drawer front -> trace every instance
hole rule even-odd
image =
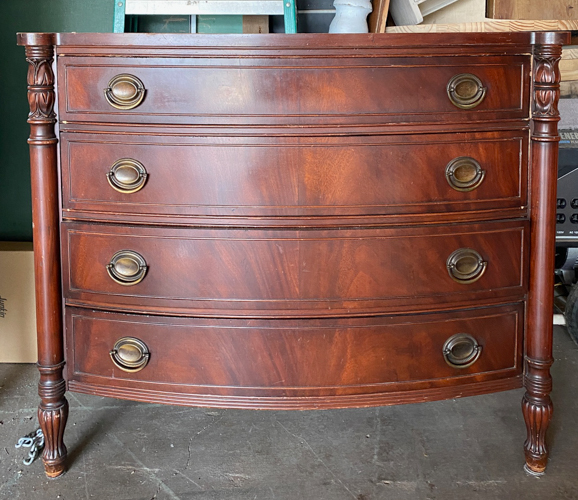
[[[129,310],[212,315],[320,315],[366,314],[390,310],[417,310],[445,308],[449,304],[482,304],[484,300],[503,301],[507,297],[523,297],[526,291],[527,245],[527,221],[389,229],[325,230],[284,230],[176,229],[95,225],[69,223],[63,224],[64,295],[72,303]],[[463,272],[474,272],[471,280]]]
[[[71,308],[66,311],[68,380],[75,389],[77,384],[94,384],[134,390],[129,397],[138,399],[139,390],[243,397],[260,396],[274,398],[318,396],[341,396],[425,389],[431,389],[518,376],[522,372],[523,304],[460,311],[459,312],[380,318],[296,320],[219,320],[114,314]],[[122,350],[119,345],[141,345],[135,349],[136,354],[129,359],[130,349]],[[465,336],[469,339],[458,348],[452,342]],[[456,357],[465,362],[468,354],[473,359],[463,365],[456,364]]]
[[[111,217],[142,215],[243,218],[256,217],[388,216],[406,214],[446,214],[477,211],[520,208],[527,205],[527,165],[528,135],[521,132],[428,135],[426,139],[407,136],[390,136],[362,138],[257,139],[248,137],[222,139],[142,136],[63,133],[61,146],[64,216],[73,217],[79,212],[109,213]]]
[[[247,59],[242,57],[195,58],[183,59],[170,58],[153,60],[149,58],[64,57],[59,60],[59,80],[61,87],[60,118],[67,122],[98,122],[163,123],[226,125],[312,125],[375,124],[409,122],[471,121],[475,115],[476,121],[528,117],[530,56],[470,56],[405,58],[399,57],[283,58],[279,56]],[[467,94],[467,89],[478,88],[484,97],[473,109],[463,109],[452,103],[450,96],[456,87],[459,96]],[[474,75],[480,83],[452,82],[456,75]],[[124,109],[136,103],[132,109]]]

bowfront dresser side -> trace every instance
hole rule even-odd
[[[568,33],[324,35],[224,35],[66,34],[31,33],[17,35],[29,61],[28,86],[40,383],[39,421],[47,441],[42,458],[49,478],[65,472],[66,450],[63,439],[68,412],[65,390],[143,401],[225,408],[302,409],[357,407],[406,403],[481,394],[526,386],[522,407],[528,434],[524,447],[528,472],[543,473],[547,460],[546,431],[551,418],[552,310],[559,81],[558,61]]]

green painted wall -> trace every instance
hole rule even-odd
[[[45,31],[112,32],[113,10],[113,0],[0,0],[0,193],[0,240],[32,241],[31,202],[28,146],[26,141],[29,133],[26,121],[28,110],[26,94],[26,80],[27,66],[24,55],[24,48],[16,46],[16,31]]]

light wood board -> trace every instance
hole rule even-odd
[[[386,29],[386,22],[388,14],[390,4],[390,0],[373,0],[372,5],[373,9],[368,19],[369,31],[373,33],[384,33]]]
[[[496,19],[545,20],[551,19],[566,20],[573,20],[578,21],[578,0],[488,0],[488,17]]]
[[[482,22],[477,22],[453,24],[424,24],[408,26],[403,26],[387,27],[386,32],[391,33],[437,33],[460,32],[497,32],[520,31],[567,31],[578,30],[578,20],[574,21],[544,20],[523,21],[517,20],[489,20]]]

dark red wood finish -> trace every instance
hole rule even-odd
[[[392,393],[437,388],[435,399],[446,390],[453,391],[457,385],[494,381],[520,376],[522,371],[523,304],[433,314],[355,319],[283,320],[264,320],[164,318],[126,314],[113,314],[73,308],[67,309],[68,381],[137,389],[144,391],[180,393],[182,398],[191,393],[191,400],[209,396],[238,397],[237,406],[258,407],[265,401],[268,408],[294,407],[299,399],[302,408],[342,406],[340,396],[349,396],[345,406],[354,406],[357,397],[362,402],[366,395],[391,401]],[[109,353],[116,341],[125,336],[134,336],[145,342],[151,353],[149,364],[139,372],[127,373],[108,363]],[[470,368],[453,368],[446,363],[442,354],[445,340],[457,333],[470,333],[483,349],[479,358]],[[321,397],[328,398],[323,404],[318,401]]]
[[[558,64],[561,57],[561,45],[553,43],[557,36],[547,33],[538,33],[536,37],[534,49],[534,94],[532,114],[532,150],[531,245],[530,292],[528,300],[528,333],[526,339],[526,369],[524,382],[527,391],[521,404],[527,428],[527,438],[525,444],[526,468],[531,472],[540,474],[545,470],[549,452],[545,437],[552,414],[553,406],[550,396],[552,381],[549,369],[553,362],[552,349],[552,321],[554,276],[553,271],[555,250],[553,236],[555,229],[555,211],[558,145],[557,123],[560,119],[558,109],[560,75]]]
[[[26,57],[29,64],[28,75],[28,99],[30,110],[28,117],[31,132],[29,137],[33,210],[33,232],[38,355],[38,366],[40,377],[38,392],[41,400],[38,412],[38,419],[45,437],[43,460],[47,477],[54,478],[64,473],[67,450],[62,439],[68,415],[68,404],[65,396],[65,382],[62,376],[64,364],[63,329],[60,271],[59,210],[57,160],[57,139],[54,128],[56,122],[53,62],[54,52],[54,35],[40,34],[27,38]]]
[[[408,311],[419,311],[520,299],[526,295],[527,241],[527,223],[518,220],[498,223],[472,225],[344,230],[305,230],[163,229],[146,227],[64,224],[62,238],[64,297],[75,304],[129,311],[220,316],[317,316],[362,315]],[[106,268],[114,254],[122,250],[132,250],[143,256],[149,268],[143,280],[132,287],[118,284],[109,277]],[[488,264],[485,273],[474,283],[459,284],[451,278],[446,265],[449,255],[461,248],[475,249]]]
[[[505,209],[513,212],[527,205],[527,171],[528,135],[526,131],[430,135],[423,136],[380,136],[340,138],[284,138],[145,136],[63,133],[61,149],[63,169],[63,206],[67,218],[83,218],[94,212],[123,215],[128,222],[142,221],[142,215],[175,216],[193,219],[221,217],[221,225],[230,225],[235,218],[255,219],[264,217],[393,216],[422,214],[452,220],[458,214],[469,212],[469,220],[477,220],[480,211]],[[145,187],[134,193],[117,192],[109,184],[106,176],[113,164],[124,157],[142,162],[148,175]],[[459,191],[451,187],[446,178],[446,165],[459,156],[477,160],[486,175],[480,185],[471,191]],[[411,190],[400,190],[399,186],[411,185]]]
[[[216,59],[196,58],[181,59],[117,58],[113,61],[100,57],[64,59],[58,70],[66,98],[61,108],[61,119],[68,122],[104,121],[138,123],[174,123],[224,125],[258,124],[265,125],[284,123],[294,125],[338,125],[352,123],[414,122],[450,120],[457,121],[471,121],[475,112],[477,119],[526,118],[530,101],[524,98],[530,63],[529,56],[491,57],[441,57],[415,60],[402,58],[309,58],[304,60],[277,55],[271,58],[241,59],[237,56]],[[102,99],[103,90],[115,75],[127,73],[137,75],[146,88],[144,101],[134,110],[111,110],[107,102]],[[458,110],[445,96],[447,83],[455,74],[474,73],[487,88],[486,98],[475,111]]]
[[[559,55],[568,34],[474,33],[469,34],[236,36],[113,34],[20,34],[33,68],[50,62],[54,44],[57,53],[61,186],[58,193],[52,77],[29,76],[32,114],[40,101],[49,115],[31,115],[31,159],[36,202],[34,211],[41,380],[40,418],[47,437],[45,464],[52,477],[64,471],[65,450],[62,439],[67,409],[61,372],[63,364],[62,303],[66,320],[66,378],[70,390],[136,400],[200,406],[305,409],[395,404],[478,394],[526,386],[523,408],[527,426],[526,461],[529,471],[542,472],[548,459],[544,436],[551,416],[551,330]],[[130,111],[112,108],[104,97],[109,80],[120,73],[132,73],[146,86],[143,102]],[[132,287],[112,282],[105,267],[118,250],[137,250],[148,262],[145,279]],[[458,247],[476,249],[487,263],[486,273],[475,283],[459,284],[450,279],[445,261]],[[141,371],[129,374],[116,368],[108,354],[121,336],[137,337],[151,349],[149,364]],[[105,177],[112,164],[123,157],[141,161],[149,174],[143,189],[133,193],[114,192]],[[483,348],[479,359],[470,368],[456,369],[445,363],[442,351],[445,340],[455,333],[471,333]],[[445,177],[446,164],[460,155],[475,158],[486,172],[483,182],[470,192],[452,190]],[[487,95],[476,108],[460,109],[448,100],[447,83],[458,73],[472,73],[482,80]]]

